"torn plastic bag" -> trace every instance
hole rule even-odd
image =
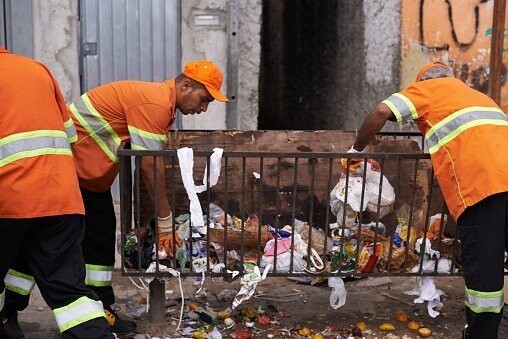
[[[342,278],[340,277],[328,277],[328,283],[329,287],[332,287],[332,291],[330,297],[330,305],[333,309],[337,309],[345,304],[347,296],[347,292]]]

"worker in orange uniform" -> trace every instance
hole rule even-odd
[[[85,221],[85,234],[83,244],[83,253],[86,265],[86,285],[97,293],[105,308],[106,316],[114,332],[120,334],[132,332],[136,326],[135,322],[121,319],[113,305],[115,301],[114,293],[111,284],[115,258],[115,242],[116,218],[110,188],[119,170],[117,150],[121,142],[130,141],[132,150],[161,150],[165,148],[167,132],[172,128],[177,107],[184,115],[205,113],[209,103],[216,99],[224,102],[229,101],[220,91],[223,78],[222,73],[213,62],[204,60],[187,63],[182,74],[173,79],[158,83],[137,81],[121,81],[109,83],[96,88],[82,95],[80,99],[68,106],[77,132],[77,141],[73,143],[72,150],[86,212]],[[158,211],[159,253],[169,255],[172,250],[172,233],[173,218],[166,193],[164,165],[161,159],[154,164],[154,157],[142,157],[141,170],[144,177],[147,189],[152,198],[157,200]],[[28,294],[25,289],[24,293],[9,293],[7,300],[10,307],[21,310],[28,305]],[[26,274],[26,268],[19,264],[13,270]],[[157,185],[157,197],[153,196],[153,184]],[[157,182],[154,183],[154,165],[157,170]],[[175,241],[180,245],[178,237]]]
[[[58,85],[46,67],[28,58],[11,54],[0,46],[0,260],[0,312],[6,323],[0,321],[0,338],[11,338],[4,327],[18,327],[17,318],[3,309],[7,291],[16,286],[26,286],[36,282],[44,299],[54,313],[59,329],[64,338],[114,338],[106,320],[103,307],[96,294],[85,286],[84,262],[81,247],[84,231],[83,219],[84,209],[68,136],[75,139],[75,132]],[[8,274],[9,268],[18,255],[26,257],[34,276]],[[22,333],[15,333],[14,337],[23,338]]]
[[[431,158],[435,175],[451,214],[458,224],[462,250],[465,284],[465,308],[467,323],[463,333],[464,338],[497,338],[503,307],[503,276],[504,252],[508,245],[508,118],[491,98],[473,89],[454,77],[452,69],[441,63],[437,62],[425,66],[420,70],[415,83],[411,84],[406,90],[393,94],[369,112],[360,129],[354,144],[349,152],[353,153],[362,151],[374,135],[380,131],[388,120],[401,122],[413,119],[424,136]],[[349,162],[358,164],[358,159]]]

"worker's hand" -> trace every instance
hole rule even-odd
[[[358,169],[363,163],[365,159],[350,157],[352,158],[341,158],[342,172],[346,174],[347,173],[355,173]],[[355,150],[353,146],[346,152],[349,153],[362,153],[362,152]],[[349,162],[349,167],[348,164],[348,160]]]
[[[173,250],[173,242],[175,242],[177,246],[181,247],[182,243],[177,233],[175,233],[175,237],[173,239],[173,231],[172,216],[171,214],[167,217],[161,218],[160,216],[158,219],[158,246],[159,258],[163,259],[169,256],[172,256]]]

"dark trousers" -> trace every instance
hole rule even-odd
[[[83,237],[83,217],[79,215],[60,216],[26,219],[0,219],[0,277],[0,291],[6,287],[3,280],[9,268],[13,267],[15,263],[21,263],[21,266],[28,265],[25,270],[32,273],[44,299],[51,309],[63,307],[82,297],[98,300],[98,296],[84,285],[85,274],[84,262],[82,254],[81,245]],[[63,332],[64,338],[113,338],[105,317],[99,317],[73,327]],[[6,300],[6,309],[10,301]]]
[[[111,191],[101,192],[93,192],[81,187],[81,191],[85,207],[85,233],[83,243],[83,255],[86,264],[106,266],[114,266],[115,258],[115,248],[116,242],[115,238],[116,226],[116,218]],[[115,298],[112,286],[96,286],[86,285],[90,288],[97,294],[105,307],[109,306],[115,302]]]
[[[503,290],[504,274],[504,253],[508,246],[508,192],[491,196],[472,206],[468,207],[458,220],[459,232],[461,241],[465,283],[467,288],[475,291],[486,292],[494,292]],[[466,306],[466,318],[468,326],[464,333],[466,338],[479,338],[484,339],[497,338],[499,325],[502,317],[502,311],[497,313],[492,312],[476,313]]]
[[[115,242],[116,220],[111,192],[109,190],[105,192],[94,192],[81,188],[81,192],[85,207],[85,226],[84,235],[82,243],[82,251],[85,264],[99,265],[104,266],[114,266],[115,256]],[[28,306],[30,295],[23,295],[6,289],[5,305],[3,314],[6,316],[12,315],[19,311],[23,310]],[[94,286],[88,285],[86,286],[95,292],[105,307],[109,306],[115,302],[112,286]],[[11,265],[9,268],[28,275],[33,275],[30,266],[28,257],[20,255]]]

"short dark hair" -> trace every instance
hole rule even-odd
[[[175,83],[177,83],[177,84],[187,79],[189,79],[194,90],[195,89],[206,89],[206,87],[204,85],[197,81],[189,77],[182,73],[175,78]]]

